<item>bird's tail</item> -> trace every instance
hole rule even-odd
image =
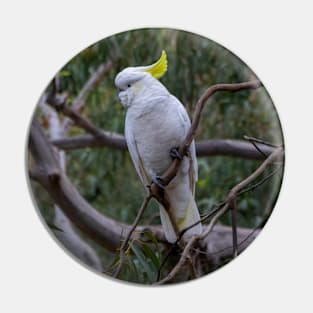
[[[180,198],[176,197],[176,193],[168,191],[168,194],[170,201],[172,211],[175,218],[175,221],[179,231],[181,231],[187,227],[192,225],[200,220],[199,212],[192,193],[189,194],[185,203],[182,203]],[[168,242],[173,243],[177,240],[177,237],[175,231],[168,214],[161,204],[159,205],[160,209],[160,213],[161,221],[165,234],[165,236]],[[201,234],[202,230],[202,225],[199,223],[191,228],[183,235],[182,239],[187,242],[191,236]]]

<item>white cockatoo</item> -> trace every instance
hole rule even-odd
[[[156,63],[149,66],[129,67],[121,71],[115,78],[115,84],[119,91],[119,98],[123,106],[127,109],[125,125],[125,135],[129,151],[136,170],[142,182],[146,187],[152,181],[163,187],[160,177],[169,166],[177,148],[185,137],[190,127],[190,120],[184,107],[179,100],[168,91],[158,80],[167,71],[167,58],[164,50],[160,58]],[[200,220],[198,209],[194,199],[195,185],[197,178],[197,162],[194,142],[191,143],[187,156],[183,156],[181,165],[176,177],[166,187],[165,191],[168,197],[177,228],[180,231]],[[161,222],[168,242],[173,243],[177,240],[177,235],[166,210],[159,203]],[[191,235],[201,234],[202,226],[200,222],[184,234],[183,240],[187,242]]]

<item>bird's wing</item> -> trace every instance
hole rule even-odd
[[[142,160],[138,151],[137,144],[133,135],[133,134],[130,123],[126,123],[125,126],[125,135],[128,148],[131,158],[138,174],[143,184],[145,185],[149,184],[149,181],[148,176],[143,164]]]
[[[195,185],[195,184],[198,179],[198,168],[196,154],[195,141],[193,140],[189,148],[190,162],[189,170],[190,182],[190,186],[193,193],[194,195]],[[173,95],[174,101],[178,104],[176,105],[177,109],[177,112],[181,122],[184,132],[184,139],[187,134],[190,128],[191,124],[188,114],[186,110],[179,100],[175,97]]]

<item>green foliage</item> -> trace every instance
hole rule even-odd
[[[143,29],[118,34],[93,44],[77,55],[59,71],[61,90],[68,92],[68,106],[75,99],[85,82],[101,63],[113,60],[113,68],[95,89],[88,95],[83,113],[89,119],[98,127],[108,131],[124,133],[125,111],[119,103],[114,83],[115,75],[124,67],[150,64],[158,59],[162,50],[166,50],[168,58],[168,72],[161,80],[171,93],[178,97],[186,107],[190,115],[197,100],[208,86],[217,83],[234,83],[254,79],[255,75],[243,62],[226,49],[212,41],[190,33],[167,29]],[[67,172],[71,180],[89,203],[102,213],[121,221],[131,223],[135,217],[144,195],[144,190],[135,171],[127,151],[121,151],[108,148],[73,150],[67,153]],[[277,143],[282,143],[283,139],[277,114],[269,96],[264,88],[254,91],[245,91],[233,93],[221,92],[213,96],[205,107],[196,140],[220,138],[242,139],[244,134]],[[229,189],[252,173],[261,162],[225,157],[199,158],[199,179],[196,190],[196,199],[202,215],[215,203],[224,199]],[[270,213],[280,187],[281,178],[277,176],[253,191],[242,196],[238,202],[239,226],[255,227]],[[150,282],[154,280],[163,252],[155,245],[142,244],[141,249],[133,242],[126,267],[123,272],[123,279],[136,282]],[[34,185],[38,206],[46,220],[51,222],[51,210],[47,210],[49,202],[40,187]],[[151,202],[144,216],[145,221],[158,212],[156,203]],[[94,245],[101,254],[106,265],[112,262],[114,257],[100,247]],[[71,130],[71,136],[84,132],[74,126]],[[228,216],[223,218],[222,223],[229,224]],[[155,219],[153,223],[159,223],[159,219]]]

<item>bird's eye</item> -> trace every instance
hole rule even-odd
[[[126,86],[131,87],[131,85],[129,84]]]

